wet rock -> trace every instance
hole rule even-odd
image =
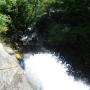
[[[12,55],[16,54],[15,53],[13,49],[9,47],[5,47],[5,51],[9,54]]]
[[[0,90],[32,90],[31,86],[30,85],[27,81],[23,73],[23,72],[19,66],[15,58],[16,57],[9,54],[11,53],[7,53],[5,46],[4,48],[3,46],[0,42]]]

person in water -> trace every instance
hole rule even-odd
[[[25,63],[23,59],[20,55],[18,51],[16,51],[16,59],[18,60],[19,64],[24,71],[25,68]]]

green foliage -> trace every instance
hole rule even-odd
[[[75,36],[74,39],[77,38],[77,35],[82,34],[84,35],[84,33],[90,33],[89,30],[90,32],[89,28],[90,29],[89,25],[90,21],[90,8],[89,10],[90,5],[90,1],[88,0],[55,0],[53,3],[49,4],[48,8],[49,10],[49,15],[45,17],[50,18],[48,22],[47,21],[43,21],[43,22],[47,23],[46,27],[43,28],[49,29],[46,31],[48,31],[47,34],[49,43],[50,42],[57,42],[58,44],[63,41],[65,42],[69,42],[67,40],[67,38],[71,36],[72,41],[70,42],[74,42],[72,36]],[[42,24],[42,22],[39,24],[39,28]],[[43,19],[43,18],[44,17],[40,18]],[[42,27],[41,29],[43,29]],[[53,22],[50,22],[51,21]],[[49,22],[51,23],[48,23]]]
[[[30,31],[28,29],[29,26],[32,30],[34,26],[37,22],[43,15],[47,13],[46,10],[49,4],[55,1],[53,0],[50,1],[46,0],[31,0],[33,1],[29,0],[6,0],[6,5],[3,6],[5,7],[2,7],[1,11],[7,15],[9,15],[11,19],[11,23],[9,25],[9,30],[7,32],[6,36],[8,36],[11,40],[13,42],[18,42],[16,41],[20,42],[18,39],[19,36],[19,39],[23,36],[31,34],[30,33]]]
[[[37,0],[31,0],[33,1],[29,0],[17,0],[16,2],[16,6],[15,7],[16,11],[14,12],[14,16],[11,16],[13,21],[15,22],[13,23],[17,26],[15,27],[19,27],[20,30],[20,26],[22,30],[24,28],[25,29],[32,25],[36,23],[40,17],[44,14],[45,10],[46,6],[47,8],[48,3],[52,2],[53,0],[50,1],[46,0],[41,0],[43,1]],[[17,23],[18,25],[19,26],[16,25]]]
[[[10,16],[8,15],[7,14],[6,10],[7,11],[9,12],[9,8],[10,10],[13,2],[14,4],[14,0],[0,0],[0,33],[3,33],[1,32],[6,33],[7,30],[9,30],[8,24],[10,23]]]
[[[1,14],[0,15],[0,34],[2,32],[6,32],[8,29],[8,24],[6,24],[10,22],[10,21],[8,16]]]

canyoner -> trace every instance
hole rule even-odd
[[[15,51],[16,55],[16,59],[17,59],[20,66],[24,71],[25,69],[25,64],[24,60],[21,56],[18,51]]]

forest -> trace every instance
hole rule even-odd
[[[27,46],[28,48],[31,44],[35,46],[35,45],[37,42],[52,50],[53,50],[56,52],[61,52],[67,59],[66,58],[67,63],[71,64],[73,69],[76,73],[73,73],[81,77],[85,77],[89,79],[90,81],[90,0],[0,0],[0,39],[7,43],[9,43],[12,47],[16,49],[17,48],[22,49],[26,47]],[[38,33],[33,37],[32,35],[33,33]],[[23,41],[22,38],[25,37],[27,38]],[[82,71],[84,73],[81,75]],[[32,39],[29,38],[32,36]],[[80,74],[79,72],[80,70]]]

